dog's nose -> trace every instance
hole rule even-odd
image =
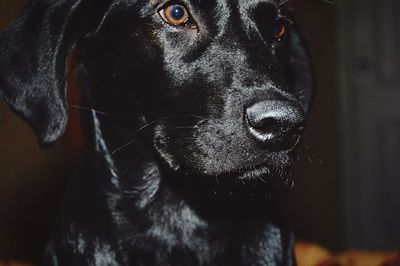
[[[287,150],[292,148],[298,141],[302,132],[305,127],[305,115],[301,106],[289,101],[283,101],[269,100],[256,103],[245,109],[245,124],[251,136],[267,148],[273,151]]]

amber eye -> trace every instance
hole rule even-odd
[[[275,25],[273,30],[274,36],[275,39],[279,41],[283,38],[286,33],[287,30],[286,27],[284,23],[280,21],[278,21]]]
[[[185,26],[190,18],[189,14],[187,10],[184,6],[177,4],[173,4],[175,5],[170,5],[160,10],[160,14],[164,21],[171,25],[176,26]]]

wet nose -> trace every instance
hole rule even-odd
[[[292,148],[296,145],[305,126],[305,115],[301,106],[293,102],[285,101],[269,100],[258,102],[245,109],[245,124],[251,136],[257,141],[272,151],[277,151],[288,150]]]

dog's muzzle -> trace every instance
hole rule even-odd
[[[282,151],[291,149],[298,143],[301,134],[305,127],[305,115],[301,106],[291,101],[267,100],[265,101],[258,102],[246,108],[244,112],[245,121],[245,125],[252,138],[269,150],[274,151]]]

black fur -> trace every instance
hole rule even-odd
[[[279,115],[280,122],[290,120],[300,132],[311,101],[313,83],[308,57],[296,26],[285,6],[274,0],[147,1],[141,0],[32,0],[23,12],[0,36],[0,96],[33,127],[42,146],[49,146],[63,134],[67,122],[66,75],[69,55],[75,46],[77,55],[76,76],[79,82],[85,104],[82,113],[89,151],[82,170],[71,182],[56,228],[43,260],[44,265],[294,265],[293,237],[285,217],[285,196],[291,184],[289,175],[298,135],[287,136],[288,127],[267,124],[257,118],[267,112]],[[170,3],[185,5],[191,15],[190,25],[173,26],[166,23],[160,13]],[[274,38],[274,26],[284,24],[287,32],[280,40]]]

